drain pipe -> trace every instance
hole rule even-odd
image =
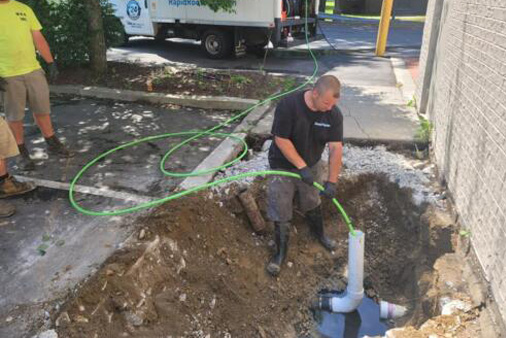
[[[322,295],[318,296],[317,303],[313,305],[318,309],[331,312],[344,313],[354,312],[362,302],[364,295],[363,283],[364,265],[364,257],[365,237],[362,231],[356,230],[354,236],[350,231],[348,241],[348,284],[346,290],[342,295],[336,296],[328,296]]]

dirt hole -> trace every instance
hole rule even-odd
[[[199,195],[180,199],[161,206],[150,215],[141,219],[135,241],[109,259],[96,275],[92,276],[63,307],[56,320],[57,331],[64,337],[319,337],[315,316],[309,309],[309,305],[319,290],[342,290],[346,287],[347,241],[348,231],[334,207],[324,203],[328,233],[340,243],[338,250],[332,254],[325,251],[311,236],[302,216],[296,213],[293,221],[288,258],[279,278],[274,280],[265,273],[265,264],[272,251],[272,227],[263,235],[253,234],[242,208],[234,196],[226,200],[208,191]],[[441,255],[452,250],[449,232],[431,229],[424,207],[415,206],[411,201],[411,193],[379,175],[363,175],[340,182],[338,196],[357,227],[366,233],[366,294],[374,300],[382,299],[410,307],[409,315],[391,324],[395,326],[419,325],[437,313],[438,296],[432,289],[434,283],[433,262]],[[259,207],[265,211],[264,180],[255,183]]]

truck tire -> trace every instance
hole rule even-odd
[[[205,32],[202,37],[201,42],[201,47],[208,57],[212,59],[221,59],[226,57],[230,55],[233,49],[233,39],[232,34],[222,30],[210,29]]]

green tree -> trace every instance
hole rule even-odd
[[[236,0],[200,0],[200,4],[207,6],[211,9],[216,12],[220,10],[226,11],[229,12],[233,12],[236,4]]]
[[[91,46],[90,41],[92,36],[89,32],[88,13],[84,3],[95,2],[100,4],[100,11],[95,7],[95,12],[98,17],[102,19],[103,30],[96,35],[99,39],[103,36],[106,48],[111,46],[120,45],[123,41],[123,28],[120,21],[113,14],[112,6],[105,0],[87,0],[83,1],[77,0],[19,0],[30,6],[34,11],[43,27],[43,32],[59,65],[66,66],[77,66],[90,63],[94,52],[89,50]],[[105,58],[105,51],[103,48],[99,51]],[[102,56],[98,59],[103,61]]]

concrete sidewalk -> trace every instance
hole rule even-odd
[[[415,111],[406,106],[402,96],[397,88],[385,86],[345,86],[342,91],[339,105],[344,117],[344,134],[345,142],[374,145],[375,144],[387,144],[393,147],[410,148],[414,147],[416,130],[419,124]],[[251,131],[256,134],[263,135],[270,135],[274,113],[274,109],[259,122],[259,124]]]
[[[359,55],[344,61],[334,56],[325,56],[319,59],[321,66],[325,68],[327,74],[334,74],[340,79],[343,86],[340,100],[338,104],[344,116],[344,134],[345,140],[361,144],[373,144],[385,143],[406,148],[414,147],[419,121],[415,109],[407,106],[409,99],[403,92],[403,86],[399,84],[401,80],[395,75],[400,72],[392,68],[398,66],[387,58],[378,58],[367,56]],[[269,134],[273,118],[273,110],[265,116],[253,130],[255,134],[265,135]]]

